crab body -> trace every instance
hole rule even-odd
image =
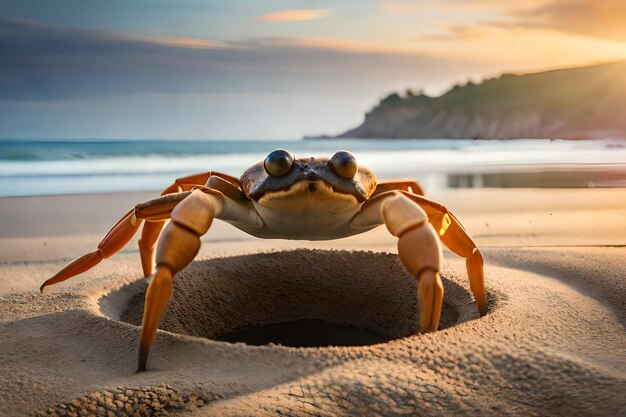
[[[335,239],[355,235],[366,230],[350,227],[350,221],[360,210],[362,203],[357,202],[352,196],[337,194],[322,181],[308,182],[301,182],[292,186],[289,193],[279,194],[263,201],[252,201],[253,206],[263,223],[262,227],[246,229],[234,223],[234,225],[254,236],[264,238],[323,240]]]
[[[263,164],[259,163],[246,170],[240,179],[245,196],[249,200],[261,220],[262,226],[255,228],[246,228],[241,224],[233,224],[252,235],[263,238],[301,239],[312,240],[326,240],[345,237],[360,233],[369,229],[351,227],[350,222],[360,210],[364,202],[371,196],[376,186],[376,178],[370,170],[360,166],[353,178],[344,178],[331,171],[328,158],[310,158],[294,159],[291,168],[287,174],[277,178],[270,175]]]
[[[172,293],[172,281],[176,273],[193,260],[200,247],[200,237],[208,231],[214,219],[223,220],[251,235],[263,238],[326,240],[352,236],[385,224],[390,233],[398,238],[398,254],[408,272],[418,280],[418,298],[420,305],[420,323],[422,332],[435,331],[438,326],[443,297],[443,287],[439,274],[442,256],[441,241],[455,253],[466,258],[471,289],[481,315],[486,314],[486,304],[482,256],[470,237],[455,217],[442,205],[425,197],[418,182],[410,180],[378,181],[368,168],[357,165],[356,160],[349,152],[339,151],[331,158],[296,158],[286,150],[271,152],[265,160],[247,169],[239,179],[224,174],[211,171],[179,179],[163,191],[161,197],[136,205],[109,232],[94,251],[76,260],[45,282],[40,288],[60,282],[85,271],[119,251],[132,237],[145,221],[139,245],[142,266],[145,277],[152,277],[146,295],[140,342],[138,370],[144,370],[160,317]]]

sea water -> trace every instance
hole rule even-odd
[[[12,196],[162,190],[176,178],[210,170],[219,171],[238,177],[249,166],[264,159],[274,149],[288,149],[298,157],[331,155],[338,150],[348,150],[356,156],[358,162],[371,168],[379,178],[416,178],[431,192],[468,183],[457,179],[472,176],[497,173],[521,172],[530,168],[541,171],[541,167],[571,167],[576,170],[587,168],[614,166],[623,168],[626,164],[626,141],[599,140],[594,141],[528,140],[337,140],[331,139],[282,141],[274,140],[56,140],[0,140],[0,196]],[[469,185],[481,185],[481,181],[470,181]]]

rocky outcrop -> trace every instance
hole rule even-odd
[[[402,96],[394,93],[382,100],[373,110],[366,114],[364,122],[359,126],[340,135],[344,138],[467,138],[492,139],[537,138],[580,139],[609,138],[626,138],[626,61],[584,67],[572,68],[520,75],[507,74],[475,84],[471,83],[453,88],[439,97],[409,94]]]

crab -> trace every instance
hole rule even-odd
[[[41,289],[85,272],[122,249],[145,222],[138,245],[144,276],[149,279],[141,328],[137,371],[144,371],[160,318],[172,294],[174,276],[194,259],[200,248],[200,237],[208,231],[214,219],[222,220],[253,236],[274,239],[329,240],[359,234],[384,224],[392,235],[398,238],[398,255],[406,269],[418,282],[418,298],[421,332],[432,332],[438,329],[444,294],[440,273],[442,258],[441,241],[453,252],[465,259],[471,290],[481,317],[487,312],[482,255],[462,225],[446,207],[426,197],[417,181],[409,180],[378,181],[370,169],[358,165],[354,156],[346,151],[339,151],[330,158],[296,158],[287,150],[274,150],[262,161],[248,168],[239,179],[226,174],[210,171],[178,179],[157,198],[137,205],[128,211],[107,234],[94,251],[74,261],[42,284]]]

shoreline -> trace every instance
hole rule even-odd
[[[456,168],[443,166],[417,175],[428,188],[438,193],[450,190],[469,188],[504,189],[517,188],[542,188],[546,189],[573,188],[583,189],[588,188],[626,188],[626,163],[589,163],[583,164],[577,163],[544,164],[494,165],[477,168],[461,167]],[[89,190],[85,191],[81,189],[75,192],[67,192],[68,185],[60,186],[63,191],[46,193],[38,191],[19,192],[15,194],[5,191],[1,198],[63,196],[82,195],[95,195],[125,193],[160,193],[164,185],[160,184],[148,187],[135,186],[121,190],[106,187],[100,191]]]

